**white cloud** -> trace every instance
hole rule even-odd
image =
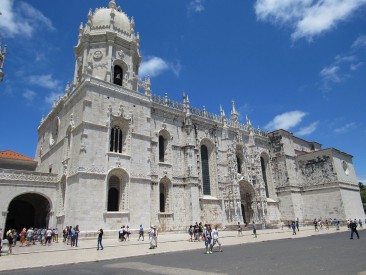
[[[315,36],[319,35],[335,27],[340,22],[348,19],[362,6],[366,4],[366,0],[257,0],[255,4],[255,9],[256,15],[259,20],[271,22],[275,24],[290,25],[293,29],[292,37],[294,40],[304,38],[310,40]]]
[[[203,6],[204,0],[193,0],[189,2],[188,7],[188,12],[203,12],[205,9],[204,4]]]
[[[307,126],[300,128],[300,129],[297,133],[296,131],[296,135],[303,136],[308,135],[312,133],[316,130],[319,123],[319,121],[315,121],[317,122],[314,122]]]
[[[145,62],[144,60],[141,64],[139,72],[139,76],[142,78],[148,75],[152,77],[158,76],[159,75],[168,70],[172,71],[175,76],[179,77],[182,66],[180,60],[177,60],[173,62],[168,62],[159,57],[153,56],[147,58]]]
[[[180,72],[182,68],[180,60],[176,60],[176,61],[169,64],[169,66],[172,71],[177,78],[179,77],[180,73]]]
[[[338,134],[342,134],[350,131],[351,130],[356,128],[357,126],[358,125],[354,122],[353,122],[346,124],[343,126],[339,128],[334,129],[334,132]]]
[[[12,37],[20,35],[18,36],[32,37],[33,33],[37,30],[45,28],[49,30],[55,30],[50,19],[43,15],[44,14],[29,4],[24,2],[17,2],[13,0],[0,0],[0,9],[2,14],[0,22],[0,29],[2,29],[4,36]]]
[[[278,115],[264,127],[267,130],[274,130],[279,129],[288,130],[298,125],[307,114],[305,112],[299,111],[290,111],[292,112],[288,112]]]
[[[339,75],[339,67],[334,65],[331,65],[331,66],[323,68],[320,73],[320,74],[323,78],[324,81],[329,82],[337,82],[335,83],[341,82],[341,78]]]
[[[50,74],[46,75],[32,75],[28,77],[29,83],[35,85],[46,88],[51,89],[60,89],[60,81],[53,79],[52,75]]]
[[[337,55],[335,58],[335,62],[338,64],[348,62],[353,62],[358,60],[357,56],[353,55]]]
[[[359,69],[358,68],[362,66],[364,63],[362,62],[358,62],[360,63],[352,64],[350,65],[350,69],[351,71],[355,71]]]
[[[27,99],[29,102],[33,101],[34,97],[35,99],[36,93],[34,91],[27,89],[26,89],[23,94],[23,97]]]
[[[366,48],[366,35],[360,35],[354,42],[352,45],[352,48]]]

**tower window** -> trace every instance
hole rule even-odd
[[[116,65],[115,67],[114,65],[114,72],[113,83],[117,85],[122,86],[123,74],[122,68],[121,67]]]
[[[265,187],[266,197],[269,198],[269,193],[267,181],[266,168],[266,166],[265,161],[263,157],[261,157],[260,160],[261,160],[261,164],[262,176],[264,181]]]
[[[206,146],[202,144],[201,149],[201,156],[202,172],[203,190],[203,194],[206,195],[211,195],[210,184],[209,165],[208,150]]]
[[[159,137],[159,162],[164,162],[165,148],[165,140],[163,136],[161,134]]]
[[[242,166],[241,168],[242,165],[240,157],[238,155],[236,156],[237,164],[237,173],[241,174],[242,172]]]
[[[111,130],[110,137],[110,150],[111,152],[122,153],[122,131],[118,126],[114,126]]]

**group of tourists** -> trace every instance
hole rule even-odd
[[[196,222],[195,225],[190,225],[188,229],[189,239],[190,242],[197,241],[204,241],[206,250],[205,249],[205,254],[212,254],[213,247],[217,244],[218,244],[218,248],[220,252],[222,252],[221,245],[219,238],[219,235],[218,226],[215,226],[213,230],[210,224],[204,224]]]
[[[63,231],[63,243],[67,244],[65,245],[70,245],[70,247],[78,247],[78,241],[80,233],[79,225],[75,225],[77,226],[66,226]]]
[[[126,241],[128,240],[129,242],[129,238],[131,234],[131,231],[128,225],[127,226],[123,225],[119,231],[118,236],[119,234],[118,240],[122,242],[122,241]]]
[[[36,243],[43,245],[51,245],[51,242],[58,242],[58,232],[57,228],[35,228],[31,227],[29,228],[24,228],[19,232],[15,229],[10,229],[6,232],[5,236],[8,242],[9,248],[9,254],[12,254],[12,249],[16,244],[19,240],[20,247],[27,246],[36,245]],[[1,231],[1,236],[3,235]]]

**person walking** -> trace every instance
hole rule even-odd
[[[154,235],[155,237],[155,232],[154,227],[152,224],[149,231],[149,235],[150,247],[149,249],[153,249],[155,248],[154,244],[155,240]]]
[[[102,244],[103,233],[103,229],[102,228],[97,231],[98,236],[97,243],[97,249],[98,251],[100,246],[102,251],[104,248]]]
[[[20,246],[23,246],[26,240],[26,233],[27,235],[26,231],[26,227],[25,229],[24,227],[20,234],[20,244],[21,242]]]
[[[238,236],[242,236],[242,227],[239,221],[238,223]]]
[[[215,228],[212,233],[213,237],[213,243],[212,248],[214,247],[216,243],[219,245],[219,248],[218,248],[220,252],[224,252],[223,251],[221,247],[221,244],[219,240],[219,237],[218,226],[215,226]]]
[[[254,219],[252,223],[253,230],[254,238],[257,238],[256,227],[256,223],[255,225]]]
[[[295,221],[292,221],[291,226],[293,233],[293,235],[296,235],[296,226]]]
[[[314,228],[314,232],[317,232],[315,231],[319,232],[318,225],[318,223],[316,219],[315,218],[313,222]]]
[[[7,237],[9,248],[9,254],[12,254],[12,249],[14,242],[14,237],[15,231],[14,229],[10,229],[7,233]]]
[[[140,224],[139,231],[139,235],[138,242],[142,236],[142,241],[144,241],[144,229],[142,225],[143,224]]]
[[[193,240],[193,234],[194,234],[193,230],[193,226],[191,224],[188,229],[189,239],[190,242],[194,241]]]
[[[45,245],[48,243],[49,247],[51,244],[52,235],[52,231],[49,227],[45,233],[45,242],[44,246]]]
[[[80,232],[79,225],[76,225],[75,230],[75,247],[78,247],[78,240]]]
[[[350,226],[349,224],[351,231],[351,235],[350,239],[353,239],[353,234],[356,233],[357,239],[359,239],[359,235],[357,231],[357,223],[356,218],[353,222],[353,220],[350,220]]]
[[[205,242],[206,251],[205,254],[212,254],[212,249],[213,245],[212,238],[212,232],[211,227],[208,223],[206,226],[206,229],[204,230]]]
[[[295,225],[296,224],[297,231],[299,232],[299,220],[297,217],[296,221]]]

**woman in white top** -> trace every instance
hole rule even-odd
[[[221,244],[219,240],[219,233],[217,228],[219,227],[215,226],[215,228],[212,233],[213,237],[213,244],[212,248],[216,243],[219,245],[219,251],[222,252],[224,251],[221,248]]]

